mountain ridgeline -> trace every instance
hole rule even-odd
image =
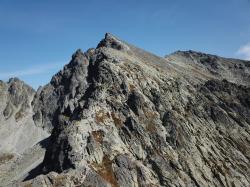
[[[106,34],[97,46],[84,52],[78,50],[73,54],[70,62],[52,78],[50,82],[36,91],[18,79],[12,79],[7,83],[0,81],[0,185],[5,186],[97,186],[126,187],[149,186],[180,186],[184,187],[219,186],[235,187],[242,186],[250,186],[250,61],[225,58],[193,51],[178,51],[162,58],[131,45],[110,34]]]

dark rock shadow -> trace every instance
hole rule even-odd
[[[50,135],[49,137],[44,139],[37,143],[38,144],[43,148],[45,148],[46,149],[48,145],[50,140]]]
[[[29,172],[27,176],[23,181],[31,180],[32,179],[39,175],[44,174],[43,170],[42,172],[43,164],[42,163],[40,164]]]

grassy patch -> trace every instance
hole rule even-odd
[[[15,120],[18,121],[20,120],[18,119],[22,119],[20,118],[24,117],[24,112],[23,114],[22,110],[19,110],[15,115]]]
[[[123,123],[121,119],[119,118],[121,117],[117,117],[117,115],[113,112],[112,111],[111,115],[114,122],[117,127],[122,127]]]
[[[101,130],[97,130],[99,131],[92,131],[92,134],[94,138],[96,141],[97,142],[101,144],[103,142],[104,132]]]
[[[65,180],[66,182],[67,177],[63,175],[61,175],[57,176],[54,180],[54,182],[53,186],[58,187],[64,186],[65,184]]]
[[[13,154],[9,154],[5,153],[5,154],[0,155],[0,164],[3,164],[14,158],[14,155]]]
[[[97,124],[104,123],[105,119],[111,118],[110,117],[110,116],[108,112],[104,113],[106,112],[102,110],[99,110],[96,114],[95,120]]]
[[[112,167],[112,159],[111,161],[107,155],[106,154],[103,158],[103,160],[101,164],[96,166],[96,172],[105,180],[110,183],[112,187],[117,187],[119,186],[115,177]]]
[[[144,111],[146,117],[146,121],[145,119],[144,122],[146,125],[146,130],[150,132],[156,132],[157,130],[156,124],[155,121],[157,118],[157,114],[154,112],[148,111]]]
[[[129,85],[129,90],[131,91],[135,90],[136,87],[134,86],[136,85],[130,84]]]
[[[32,187],[32,185],[29,181],[28,183],[24,184],[24,187]]]

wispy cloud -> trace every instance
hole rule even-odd
[[[12,77],[18,77],[23,76],[36,75],[48,73],[50,71],[55,70],[59,70],[65,63],[66,62],[62,62],[60,63],[56,62],[56,63],[45,64],[37,66],[33,66],[33,67],[27,69],[23,69],[15,71],[7,71],[9,72],[4,71],[0,71],[0,79],[8,79]]]
[[[242,46],[241,46],[237,52],[237,56],[238,55],[242,56],[245,60],[250,60],[250,42],[246,44]]]

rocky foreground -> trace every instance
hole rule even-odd
[[[111,186],[133,187],[140,186],[227,186],[233,187],[244,186],[250,186],[250,62],[241,60],[224,58],[192,51],[179,51],[162,58],[135,47],[120,40],[110,34],[106,34],[105,38],[94,48],[84,53],[79,50],[73,54],[72,59],[62,70],[52,77],[51,82],[35,91],[18,79],[11,79],[8,83],[0,82],[0,185],[7,186]]]

